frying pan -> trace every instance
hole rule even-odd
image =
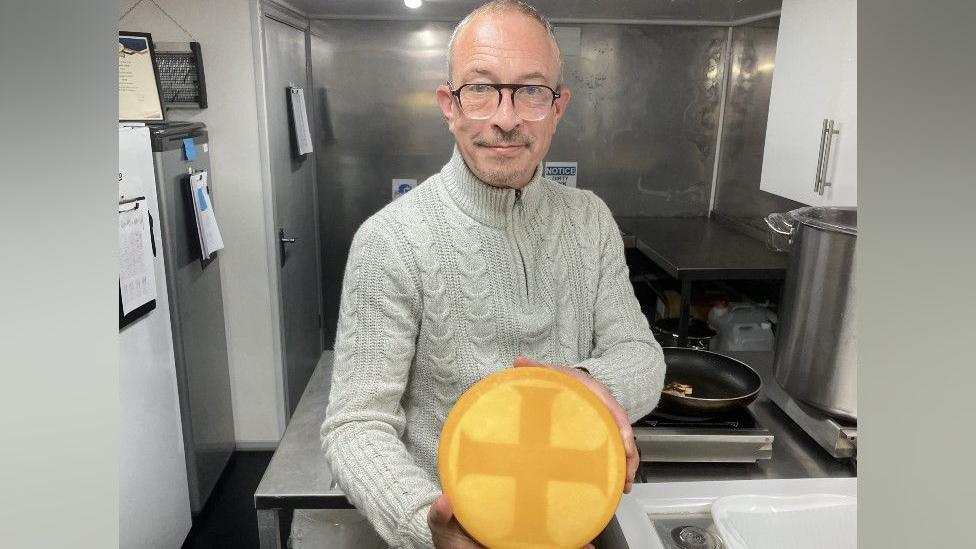
[[[725,414],[748,405],[758,396],[762,383],[761,378],[757,372],[747,365],[730,357],[707,351],[687,348],[671,347],[663,347],[666,366],[665,383],[677,382],[690,385],[694,392],[689,396],[677,396],[662,392],[658,406],[655,411],[659,411],[674,415],[709,418]]]

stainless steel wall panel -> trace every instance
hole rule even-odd
[[[592,190],[606,201],[615,215],[690,216],[707,214],[724,68],[722,57],[726,32],[725,28],[610,25],[581,25],[580,56],[564,58],[564,81],[574,95],[555,137],[547,160],[579,162],[578,186]]]
[[[699,27],[580,24],[579,54],[564,58],[564,78],[573,95],[546,160],[579,162],[578,187],[594,190],[619,215],[701,216],[707,215],[724,69],[725,27]],[[334,336],[342,274],[352,236],[363,220],[389,202],[392,178],[416,178],[419,182],[438,171],[449,157],[454,142],[435,102],[434,88],[446,80],[445,50],[454,24],[449,22],[322,20],[312,22],[311,56],[315,138],[322,244],[323,307],[327,347]]]
[[[317,117],[314,122],[320,213],[324,329],[327,347],[331,349],[334,339],[342,277],[348,251],[354,233],[363,221],[390,201],[392,178],[414,178],[420,182],[438,171],[451,155],[453,140],[436,104],[434,89],[445,80],[446,66],[444,52],[454,25],[448,23],[357,21],[313,21],[311,49],[314,109]]]
[[[714,210],[719,214],[757,230],[765,231],[764,216],[769,213],[794,209],[803,205],[759,189],[772,78],[773,78],[778,26],[778,18],[733,29],[730,77],[725,110],[715,206]]]
[[[781,9],[781,0],[620,0],[606,1],[582,0],[531,0],[530,3],[551,19],[594,19],[680,21],[718,21],[728,23]],[[427,21],[436,20],[459,20],[485,0],[427,0],[419,11],[405,7],[403,2],[386,0],[288,0],[290,4],[312,17],[379,17],[422,18]]]

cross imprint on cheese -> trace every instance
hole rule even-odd
[[[527,385],[515,385],[514,389],[520,394],[523,403],[529,401],[540,402],[540,414],[520,413],[518,442],[514,444],[485,442],[472,439],[464,431],[460,432],[458,464],[470,464],[466,467],[458,466],[456,479],[459,483],[466,475],[487,475],[515,478],[516,499],[514,511],[514,526],[508,537],[509,541],[525,543],[554,544],[547,530],[547,490],[549,481],[557,481],[588,484],[596,487],[605,495],[608,491],[607,469],[611,458],[608,442],[605,438],[599,447],[589,450],[555,447],[550,444],[550,436],[553,400],[563,390]],[[518,539],[512,536],[516,533],[522,534]]]

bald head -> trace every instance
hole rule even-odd
[[[440,108],[450,131],[454,134],[457,147],[467,166],[481,181],[493,187],[519,189],[529,184],[548,151],[558,123],[570,99],[571,91],[561,84],[560,55],[550,24],[534,8],[515,0],[495,0],[474,11],[459,24],[452,37],[448,54],[448,83],[439,85],[435,93]],[[460,90],[469,85],[495,88],[499,93],[496,111],[488,116],[470,116],[464,112]],[[515,85],[523,89],[544,86],[553,90],[551,105],[540,119],[537,111],[527,115],[525,109],[526,95],[517,101],[514,90],[495,87],[500,84]],[[536,91],[536,100],[543,96],[541,91]]]
[[[556,78],[554,83],[557,87],[561,84],[562,68],[560,52],[557,44],[552,26],[548,19],[532,6],[519,0],[492,0],[470,12],[455,28],[450,39],[447,54],[447,62],[448,80],[453,83],[459,77],[453,73],[456,66],[456,53],[459,42],[467,44],[471,42],[469,35],[472,34],[472,27],[477,27],[476,23],[488,18],[513,15],[527,18],[534,22],[543,33],[549,44],[551,53],[555,63]]]

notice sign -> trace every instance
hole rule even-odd
[[[554,182],[573,188],[577,188],[577,162],[547,162],[544,167],[544,176]]]
[[[392,179],[392,196],[391,200],[394,200],[405,194],[417,186],[417,179]]]

